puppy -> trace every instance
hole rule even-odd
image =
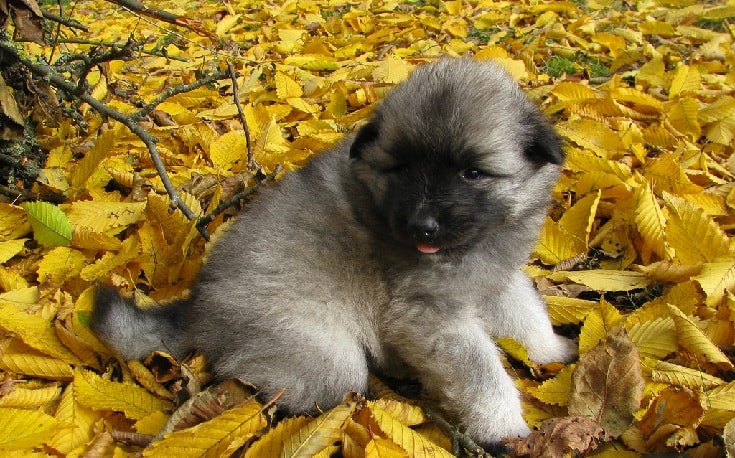
[[[369,369],[384,370],[399,364],[410,369],[447,412],[455,416],[469,435],[482,444],[494,444],[503,437],[529,434],[515,384],[503,368],[494,337],[511,337],[524,344],[531,358],[539,362],[570,361],[577,355],[574,344],[553,332],[544,304],[520,268],[527,260],[544,218],[563,155],[556,132],[505,71],[495,63],[447,58],[419,67],[408,80],[390,92],[365,126],[333,150],[317,155],[309,164],[263,192],[215,244],[188,299],[143,311],[107,287],[98,288],[92,329],[127,359],[141,358],[156,349],[167,350],[180,358],[194,348],[203,351],[219,378],[239,378],[259,386],[268,396],[284,388],[280,403],[290,413],[307,413],[337,405],[348,391],[366,392]]]

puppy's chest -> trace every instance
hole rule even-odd
[[[485,269],[481,266],[474,268],[466,268],[449,265],[432,268],[421,268],[406,272],[395,274],[388,279],[389,294],[392,298],[389,307],[431,309],[440,314],[449,313],[480,311],[493,296],[500,293],[506,286],[502,280],[506,276]]]

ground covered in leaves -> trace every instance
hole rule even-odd
[[[735,158],[732,154],[735,131],[735,2],[656,1],[523,2],[410,0],[264,2],[259,0],[155,2],[198,28],[172,26],[99,0],[72,2],[62,12],[90,28],[83,34],[60,27],[57,46],[24,43],[28,55],[57,59],[61,53],[88,51],[95,42],[121,42],[131,33],[150,50],[130,60],[105,63],[86,76],[95,99],[123,112],[131,112],[178,83],[191,83],[229,63],[239,72],[238,88],[256,159],[267,174],[279,165],[291,170],[362,122],[386,90],[406,77],[413,67],[445,53],[500,60],[554,120],[566,142],[567,159],[552,210],[527,270],[547,300],[553,322],[579,343],[580,361],[567,365],[535,365],[516,342],[501,340],[523,396],[527,422],[538,430],[528,440],[511,444],[517,452],[546,457],[577,453],[598,457],[631,457],[653,452],[683,452],[699,457],[735,456],[735,243]],[[196,356],[182,364],[161,353],[143,362],[120,362],[90,333],[91,284],[106,281],[147,301],[163,301],[184,295],[200,266],[206,243],[191,220],[169,209],[169,199],[143,142],[119,123],[104,121],[85,103],[76,106],[81,118],[38,125],[37,135],[49,158],[31,191],[63,201],[60,205],[4,200],[0,208],[0,452],[22,456],[71,455],[224,456],[450,456],[468,447],[464,441],[454,447],[440,421],[374,379],[372,401],[349,395],[341,405],[315,418],[287,418],[275,423],[271,406],[253,400],[249,388],[233,382],[205,389],[208,377],[202,357]],[[167,98],[139,124],[159,138],[158,150],[181,197],[196,214],[203,214],[257,180],[248,168],[245,141],[231,84],[226,81]],[[2,114],[18,120],[11,108],[12,89],[0,84]],[[214,234],[229,215],[220,214],[207,227]]]

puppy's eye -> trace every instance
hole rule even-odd
[[[483,177],[484,173],[478,169],[474,168],[470,168],[461,172],[461,177],[466,180],[471,181],[477,180]]]
[[[409,171],[409,166],[405,164],[400,164],[393,167],[387,169],[386,172],[394,174],[404,174]]]

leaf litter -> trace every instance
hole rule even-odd
[[[524,397],[527,421],[538,429],[528,438],[511,444],[517,453],[538,456],[638,456],[648,453],[683,452],[695,457],[732,455],[735,426],[735,179],[735,52],[735,5],[731,1],[541,2],[351,0],[264,3],[258,0],[159,2],[155,6],[175,13],[182,28],[145,19],[100,0],[76,1],[73,18],[88,27],[90,40],[113,41],[129,33],[166,53],[113,62],[88,76],[95,97],[125,112],[178,83],[190,83],[229,60],[240,74],[237,83],[257,162],[267,170],[299,168],[310,155],[330,146],[367,117],[373,104],[416,65],[446,53],[500,61],[554,120],[566,142],[567,158],[563,176],[554,190],[555,202],[527,270],[547,297],[552,321],[580,343],[580,361],[567,365],[534,365],[516,343],[503,341]],[[144,364],[117,361],[87,328],[93,282],[107,279],[121,289],[145,291],[140,302],[169,300],[184,294],[202,263],[205,243],[181,214],[169,212],[164,187],[145,146],[122,126],[104,121],[82,105],[86,129],[68,120],[38,126],[38,137],[49,159],[32,191],[63,196],[63,205],[0,203],[0,425],[0,452],[25,451],[56,455],[104,454],[121,456],[140,452],[146,444],[125,439],[147,434],[146,455],[329,456],[448,456],[451,442],[413,403],[380,385],[380,400],[366,402],[353,396],[316,418],[288,418],[279,422],[249,391],[229,385],[198,390],[209,379],[200,356],[181,362],[153,357]],[[252,184],[230,82],[173,96],[141,123],[160,139],[158,147],[173,183],[200,215]],[[25,46],[29,55],[55,56],[29,24]],[[85,53],[91,45],[65,41],[64,51]],[[3,92],[3,109],[12,115],[13,99]],[[208,225],[213,232],[227,221],[222,214]],[[216,48],[210,37],[236,46]]]

